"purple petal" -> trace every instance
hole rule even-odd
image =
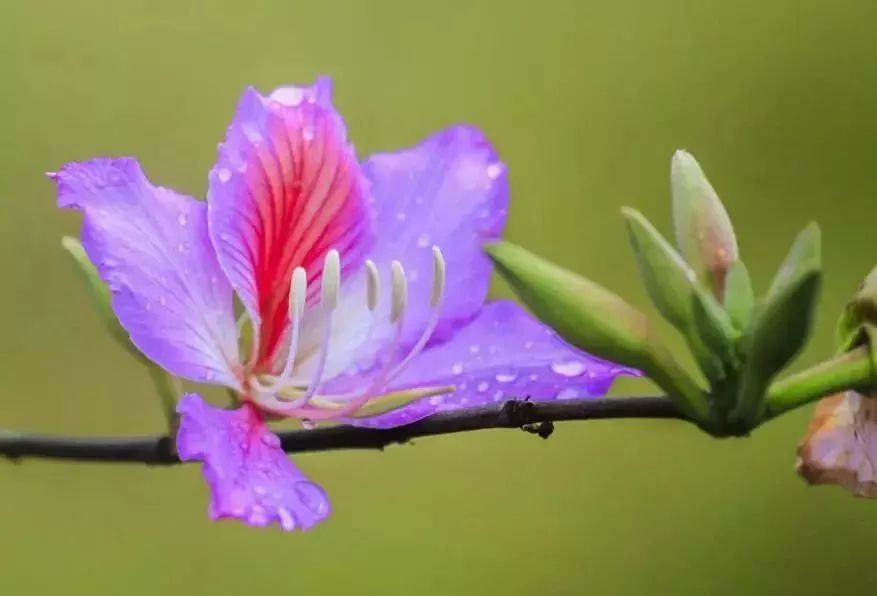
[[[211,493],[209,512],[211,520],[236,518],[252,526],[267,526],[275,522],[285,531],[308,530],[328,516],[330,505],[324,491],[298,470],[280,446],[280,439],[272,433],[256,410],[249,403],[234,411],[213,408],[196,395],[189,393],[180,400],[177,410],[181,416],[177,440],[177,450],[182,461],[203,461],[203,474]]]
[[[437,340],[451,332],[459,322],[470,319],[485,303],[492,266],[481,247],[485,242],[499,238],[505,223],[508,199],[506,167],[500,162],[496,152],[481,132],[469,126],[454,126],[431,136],[412,149],[371,156],[363,166],[375,201],[375,246],[370,256],[380,265],[396,259],[403,263],[409,282],[409,306],[406,312],[406,343],[414,343],[430,316],[429,300],[433,269],[432,246],[436,245],[442,250],[447,263],[447,282],[440,323],[434,336]]]
[[[258,371],[272,367],[288,327],[287,304],[292,271],[299,265],[307,270],[312,296],[316,293],[325,255],[332,248],[339,249],[345,274],[358,265],[371,243],[371,221],[366,184],[352,147],[347,143],[343,121],[331,105],[329,79],[322,79],[312,88],[281,88],[267,98],[250,88],[243,94],[214,168],[210,171],[208,196],[210,233],[222,266],[260,332]]]
[[[488,304],[476,318],[449,341],[426,350],[416,357],[391,385],[392,389],[454,385],[456,390],[447,394],[421,399],[397,410],[370,418],[351,422],[359,426],[386,428],[410,423],[435,413],[529,397],[532,402],[605,395],[618,374],[636,375],[640,373],[593,357],[566,344],[551,330],[534,319],[515,303],[501,301]],[[347,377],[344,384],[362,385],[363,380]]]
[[[112,292],[112,305],[122,325],[130,335],[133,343],[148,357],[172,373],[196,381],[237,385],[234,370],[238,362],[237,336],[232,305],[232,290],[217,262],[207,231],[206,204],[149,183],[136,160],[129,158],[111,159],[101,158],[85,162],[68,164],[51,177],[57,182],[59,207],[79,209],[83,214],[82,241],[85,249]]]

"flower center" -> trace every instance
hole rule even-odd
[[[431,293],[429,298],[430,316],[421,335],[404,357],[398,357],[408,300],[408,283],[403,266],[398,260],[390,264],[391,282],[389,320],[392,330],[392,339],[382,352],[384,356],[369,377],[368,385],[362,391],[321,395],[320,389],[329,355],[331,341],[333,314],[338,308],[341,287],[340,254],[334,249],[325,254],[320,301],[313,311],[321,320],[321,338],[311,379],[305,386],[295,371],[308,291],[306,271],[299,266],[292,273],[289,298],[290,339],[286,360],[279,375],[250,379],[253,400],[259,407],[274,414],[316,421],[334,419],[354,415],[372,402],[399,400],[411,401],[416,398],[448,392],[451,388],[435,387],[404,391],[388,392],[387,387],[426,346],[438,323],[446,280],[446,264],[440,248],[432,246],[433,272]],[[378,317],[377,308],[381,299],[379,270],[373,261],[367,260],[365,264],[366,283],[364,298],[371,322],[363,344],[369,344]]]

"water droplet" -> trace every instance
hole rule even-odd
[[[426,233],[421,233],[417,238],[417,245],[421,248],[425,248],[430,245],[430,236]]]
[[[526,341],[528,342],[525,342],[524,347],[526,349],[530,349],[533,347],[534,343],[535,342],[530,341]]]
[[[248,167],[246,162],[241,162],[237,167],[237,171],[242,174],[246,172]]]
[[[501,391],[496,391],[492,396],[494,401],[499,401],[503,399],[503,392]]]
[[[217,176],[220,182],[224,183],[229,181],[232,175],[231,171],[227,168],[222,167],[217,172]]]
[[[280,439],[272,433],[266,433],[261,438],[262,442],[267,446],[272,448],[276,448],[280,447],[281,443]]]
[[[400,222],[404,222],[407,218],[407,214],[403,212],[398,212],[396,215],[396,219]]]
[[[452,366],[451,371],[453,374],[458,375],[462,373],[463,371],[463,367],[462,363],[457,362]]]
[[[253,489],[254,493],[259,496],[263,496],[267,494],[267,490],[264,486],[260,485],[256,485]]]
[[[164,306],[166,305],[166,298],[163,296],[161,296],[159,300],[161,305]]]
[[[428,403],[432,406],[438,406],[442,404],[443,402],[443,396],[438,395],[430,398]]]
[[[480,393],[485,391],[489,388],[489,384],[486,382],[481,382],[477,385],[477,389]]]
[[[471,353],[478,353],[480,350],[480,346],[476,344],[472,344],[469,349]]]
[[[552,371],[562,376],[571,377],[578,376],[585,372],[586,368],[585,364],[583,362],[576,360],[571,360],[569,361],[560,361],[552,363],[551,366]]]
[[[535,381],[538,379],[538,375],[534,374],[530,374],[532,375],[529,375],[529,380],[534,381]]]
[[[177,219],[179,225],[184,226],[187,224],[187,217],[185,213],[184,212],[180,212]]]
[[[182,254],[186,252],[186,248],[184,244],[183,243],[179,243],[177,246],[177,251]]]
[[[280,525],[283,530],[287,531],[291,531],[295,529],[296,525],[295,520],[293,516],[290,511],[283,507],[279,507],[277,510],[277,514]]]
[[[576,389],[572,388],[565,388],[556,393],[556,399],[560,399],[559,400],[576,398],[580,396],[580,392]]]
[[[498,382],[503,383],[509,383],[513,381],[517,378],[517,374],[513,372],[506,373],[498,373],[495,377]]]
[[[307,142],[313,141],[315,134],[313,127],[309,126],[305,126],[302,131],[302,138]]]
[[[313,483],[304,481],[294,484],[295,491],[305,507],[316,516],[321,517],[328,513],[328,500],[324,492],[320,487]]]
[[[488,165],[486,171],[488,178],[494,180],[498,178],[501,174],[504,168],[503,163],[495,162]]]

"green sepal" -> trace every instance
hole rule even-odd
[[[731,266],[726,277],[723,304],[730,320],[736,329],[742,330],[747,327],[751,319],[755,303],[755,299],[750,277],[747,269],[742,260],[737,260]]]
[[[622,213],[626,221],[629,236],[647,292],[660,313],[683,334],[706,377],[713,383],[725,379],[726,370],[736,366],[734,346],[739,334],[732,326],[727,315],[712,295],[698,284],[695,272],[642,214],[631,208],[623,208]]]
[[[63,248],[71,257],[92,298],[93,304],[101,321],[108,332],[123,348],[142,361],[146,362],[145,358],[132,344],[127,333],[120,324],[112,309],[110,292],[107,286],[100,277],[96,268],[86,253],[80,241],[76,237],[64,236],[61,243]]]
[[[646,316],[614,293],[591,281],[534,255],[522,248],[506,242],[500,242],[484,246],[500,272],[523,301],[536,315],[573,345],[597,356],[642,370],[674,399],[678,407],[693,419],[705,425],[709,416],[709,408],[704,395],[691,376],[680,367],[668,350],[653,333],[652,326]]]
[[[803,348],[811,332],[822,281],[820,230],[816,224],[810,224],[799,234],[788,255],[777,273],[765,299],[757,305],[742,343],[745,364],[742,370],[737,399],[735,418],[748,429],[754,426],[762,415],[767,389],[771,381]]]

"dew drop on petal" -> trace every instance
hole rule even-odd
[[[458,362],[451,367],[451,372],[456,375],[460,375],[463,371],[463,367],[462,363]]]
[[[477,385],[477,389],[480,393],[485,391],[489,388],[489,384],[486,382],[481,382]]]
[[[503,164],[496,162],[488,165],[486,171],[487,175],[491,180],[495,180],[499,177],[503,170]]]
[[[302,131],[302,136],[305,141],[309,142],[313,140],[315,135],[313,127],[309,126],[305,126]]]
[[[480,350],[480,346],[477,344],[472,344],[469,349],[471,353],[478,353]]]
[[[421,233],[417,238],[417,245],[421,248],[425,248],[430,245],[430,236],[426,233]]]
[[[256,495],[263,496],[267,494],[267,490],[264,486],[260,485],[256,485],[255,487],[254,485],[253,491]]]
[[[556,395],[556,399],[562,400],[565,399],[570,399],[580,397],[580,393],[577,389],[571,388],[564,388],[559,391]]]
[[[495,377],[498,382],[503,383],[508,383],[512,382],[517,378],[517,374],[513,372],[509,372],[505,373],[498,373]]]
[[[186,248],[184,244],[183,243],[179,243],[177,246],[177,251],[182,254],[186,252]]]
[[[185,213],[184,212],[180,212],[177,220],[180,226],[185,226],[187,223],[187,217]]]
[[[530,349],[533,347],[534,343],[535,342],[530,341],[526,341],[528,342],[525,342],[524,347],[526,349]]]
[[[503,392],[501,391],[496,391],[493,395],[493,400],[496,401],[500,401],[503,397]]]
[[[562,376],[571,377],[578,376],[584,373],[587,368],[583,362],[576,360],[571,360],[569,361],[564,361],[552,362],[551,367],[552,371]]]
[[[399,211],[396,215],[396,219],[400,222],[404,222],[407,218],[407,214],[404,212]]]
[[[227,168],[223,167],[217,171],[217,176],[220,182],[224,183],[229,181],[232,175],[231,171]]]
[[[438,406],[442,404],[443,402],[443,396],[439,395],[429,398],[428,404],[432,406]]]

